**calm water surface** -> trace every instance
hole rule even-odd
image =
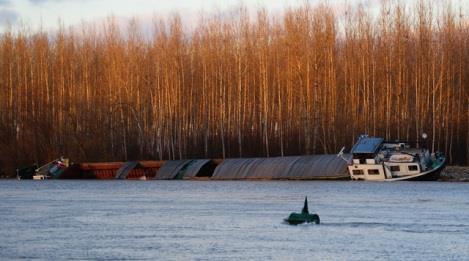
[[[469,184],[459,183],[424,182],[373,183],[363,182],[318,182],[308,181],[298,182],[173,181],[11,181],[0,181],[0,256],[2,260],[15,259],[63,260],[76,259],[122,260],[126,259],[161,260],[385,260],[469,260]],[[290,212],[301,210],[305,194],[308,198],[310,211],[319,213],[322,224],[291,226],[281,222]]]

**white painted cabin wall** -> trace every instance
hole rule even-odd
[[[382,180],[386,179],[383,167],[381,164],[360,164],[356,165],[348,166],[349,172],[351,174],[351,178],[354,179],[375,180]],[[353,175],[353,170],[357,170],[359,169],[363,170],[364,174],[362,175]],[[379,174],[373,175],[368,174],[368,170],[370,170],[371,169],[377,169],[379,172]]]

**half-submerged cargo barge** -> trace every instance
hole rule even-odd
[[[205,180],[326,180],[349,179],[346,163],[335,155],[309,155],[305,156],[296,156],[260,158],[212,159],[199,159],[156,161],[103,162],[99,163],[85,163],[71,164],[57,175],[51,175],[45,174],[48,178],[63,179],[124,179],[147,180],[167,180],[182,179]],[[46,168],[42,167],[43,170],[53,169],[50,167]]]
[[[70,164],[67,159],[61,158],[33,171],[31,167],[18,170],[18,179],[31,178],[32,175],[46,178],[65,179],[127,179],[146,180],[150,179],[161,180],[186,179],[217,180],[356,180],[376,180],[383,181],[406,180],[435,180],[439,178],[439,174],[445,165],[445,158],[442,154],[436,153],[430,154],[428,150],[411,148],[407,143],[399,142],[386,142],[381,138],[361,136],[349,154],[344,155],[343,150],[337,155],[315,155],[257,158],[205,159],[172,160],[164,161],[138,161]]]

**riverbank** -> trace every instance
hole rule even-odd
[[[448,166],[441,172],[440,176],[440,180],[443,181],[467,182],[469,182],[469,166]]]

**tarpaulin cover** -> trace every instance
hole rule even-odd
[[[196,160],[193,160],[189,163],[187,164],[185,169],[183,178],[186,179],[195,178],[204,165],[209,164],[211,160],[207,159],[200,159]]]
[[[184,168],[187,164],[188,164],[193,160],[167,160],[158,171],[154,179],[164,180],[168,180],[173,179],[182,178],[180,173]]]
[[[215,170],[212,179],[218,180],[229,179],[306,179],[331,179],[348,178],[347,163],[342,159],[336,155],[309,155],[307,156],[293,156],[283,157],[261,158],[250,158],[228,159],[224,160]],[[342,155],[346,158],[350,158],[351,155]]]
[[[128,161],[130,162],[125,162],[116,172],[115,179],[126,179],[129,174],[139,163],[138,161]]]

